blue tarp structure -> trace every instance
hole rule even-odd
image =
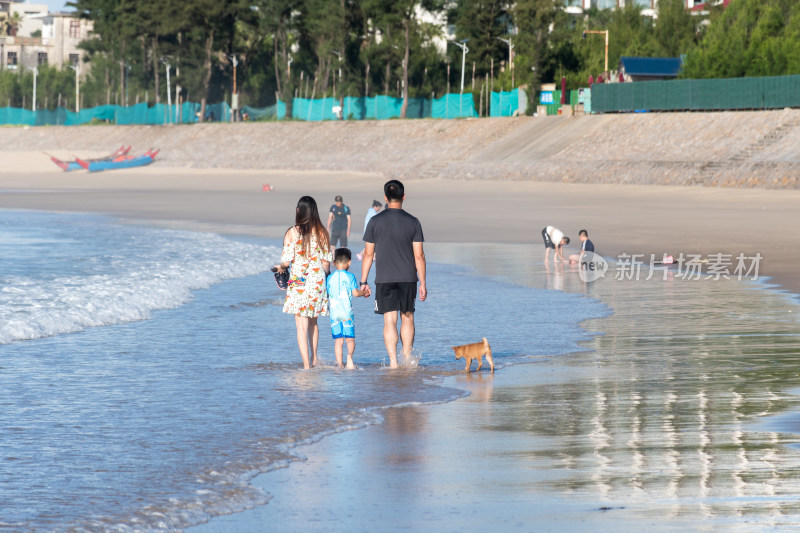
[[[682,66],[682,61],[680,57],[632,57],[624,56],[620,58],[620,65],[622,72],[635,78],[651,78],[655,79],[666,78],[676,78],[680,73]]]

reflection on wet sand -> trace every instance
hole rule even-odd
[[[537,469],[557,471],[557,476],[541,476],[542,489],[651,508],[657,506],[669,517],[693,515],[709,518],[760,517],[770,523],[770,517],[798,516],[800,453],[786,445],[797,442],[797,434],[758,430],[753,423],[760,418],[798,408],[798,397],[785,391],[795,386],[800,355],[800,330],[790,311],[797,307],[787,296],[729,281],[682,281],[670,275],[655,275],[648,281],[606,279],[586,285],[575,274],[556,267],[545,268],[541,287],[586,293],[613,305],[614,315],[585,322],[587,330],[606,332],[585,344],[591,352],[569,355],[551,363],[590,371],[573,373],[568,381],[535,385],[522,409],[512,409],[494,430],[549,437],[538,442],[527,457]]]

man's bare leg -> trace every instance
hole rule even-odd
[[[411,312],[401,314],[401,324],[400,333],[403,350],[403,354],[406,361],[410,359],[411,354],[415,337],[414,313]]]
[[[397,347],[398,337],[397,326],[398,314],[395,310],[384,314],[384,332],[383,330],[385,346],[390,360],[389,368],[397,368]]]
[[[548,246],[546,249],[545,260],[545,262],[547,262],[549,258],[550,249]]]

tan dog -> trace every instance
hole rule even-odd
[[[490,365],[492,373],[494,370],[494,365],[490,345],[485,337],[481,342],[452,347],[454,350],[456,359],[466,359],[466,366],[465,371],[470,372],[471,371],[470,367],[473,359],[477,359],[480,363],[475,371],[480,371],[482,367],[482,358],[485,354],[487,360]]]

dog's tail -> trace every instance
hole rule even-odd
[[[491,371],[494,372],[494,364],[492,355],[492,351],[488,341],[484,336],[483,341],[483,342],[485,350],[486,358],[490,365]]]

